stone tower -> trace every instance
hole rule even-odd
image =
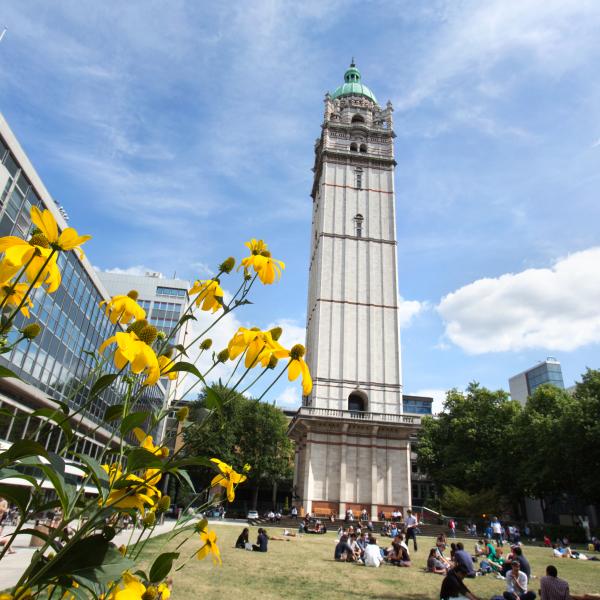
[[[308,512],[344,515],[347,509],[360,510],[364,507],[372,515],[411,506],[410,435],[414,434],[420,422],[419,417],[403,415],[396,246],[393,133],[392,106],[390,102],[382,110],[370,89],[362,83],[360,73],[353,62],[344,75],[344,84],[326,96],[322,133],[315,146],[314,182],[312,190],[313,210],[307,314],[307,358],[315,385],[290,425],[289,434],[296,442],[295,492],[297,504]]]

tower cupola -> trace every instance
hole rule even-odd
[[[340,86],[331,94],[331,98],[334,99],[352,95],[363,96],[368,98],[375,103],[377,103],[376,97],[368,87],[361,82],[361,74],[355,64],[353,59],[350,66],[344,75],[344,83]]]

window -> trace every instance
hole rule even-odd
[[[362,169],[359,168],[355,170],[355,187],[358,189],[362,189]]]
[[[352,412],[366,412],[366,397],[363,393],[359,392],[352,392],[348,398],[348,410]]]
[[[185,298],[187,294],[187,290],[178,288],[164,287],[158,286],[156,290],[157,295],[171,296],[176,297],[180,297]]]
[[[367,151],[367,145],[363,143],[363,144],[360,145],[360,152],[366,153]]]
[[[354,217],[355,227],[355,233],[358,238],[362,237],[363,229],[363,224],[364,218],[362,214],[358,214]]]
[[[355,114],[352,118],[352,123],[364,123],[365,121],[364,117],[363,116],[359,114]]]
[[[350,146],[350,151],[358,151],[358,148],[357,144],[353,142]]]

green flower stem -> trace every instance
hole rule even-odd
[[[35,251],[26,264],[22,267],[14,281],[11,283],[11,287],[16,285],[20,280],[27,269],[35,257]],[[4,297],[0,303],[0,313],[7,301],[7,296]]]
[[[264,391],[261,395],[256,401],[259,402],[275,384],[288,369],[290,363],[288,362],[286,366],[273,381]]]
[[[143,541],[141,546],[134,557],[132,556],[133,560],[137,560],[150,539],[151,539],[152,535],[158,524],[158,517],[155,523],[152,527],[149,533],[147,538]],[[135,544],[139,543],[139,541]],[[135,546],[134,549],[135,551]]]
[[[249,389],[253,387],[261,377],[263,377],[265,373],[266,373],[268,368],[264,368],[260,373],[245,389],[240,392],[242,395],[246,393]]]

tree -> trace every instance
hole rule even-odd
[[[185,431],[184,436],[189,448],[188,452],[193,455],[208,455],[216,457],[233,466],[240,473],[246,463],[252,467],[248,474],[248,485],[254,486],[253,509],[256,507],[259,486],[263,483],[276,483],[292,476],[293,468],[293,446],[287,435],[287,419],[281,410],[274,406],[248,398],[223,386],[214,385],[204,391],[190,413],[191,424]],[[212,402],[207,394],[209,390],[223,400],[221,409],[206,409]],[[207,469],[201,470],[197,473],[203,484],[207,485],[213,473]],[[204,424],[210,420],[211,426],[209,430]]]
[[[446,486],[453,486],[475,495],[483,490],[494,490],[498,494],[516,500],[521,495],[514,485],[510,458],[515,439],[514,421],[522,409],[519,403],[508,399],[508,394],[502,390],[492,391],[482,387],[477,383],[471,383],[464,394],[455,389],[448,392],[444,405],[444,411],[437,418],[425,417],[418,439],[417,456],[419,467],[430,475],[439,490]]]
[[[497,514],[503,511],[501,500],[494,490],[484,490],[480,492],[471,493],[454,486],[444,486],[440,500],[443,512],[455,516],[467,517],[472,519],[480,517],[485,514]]]

